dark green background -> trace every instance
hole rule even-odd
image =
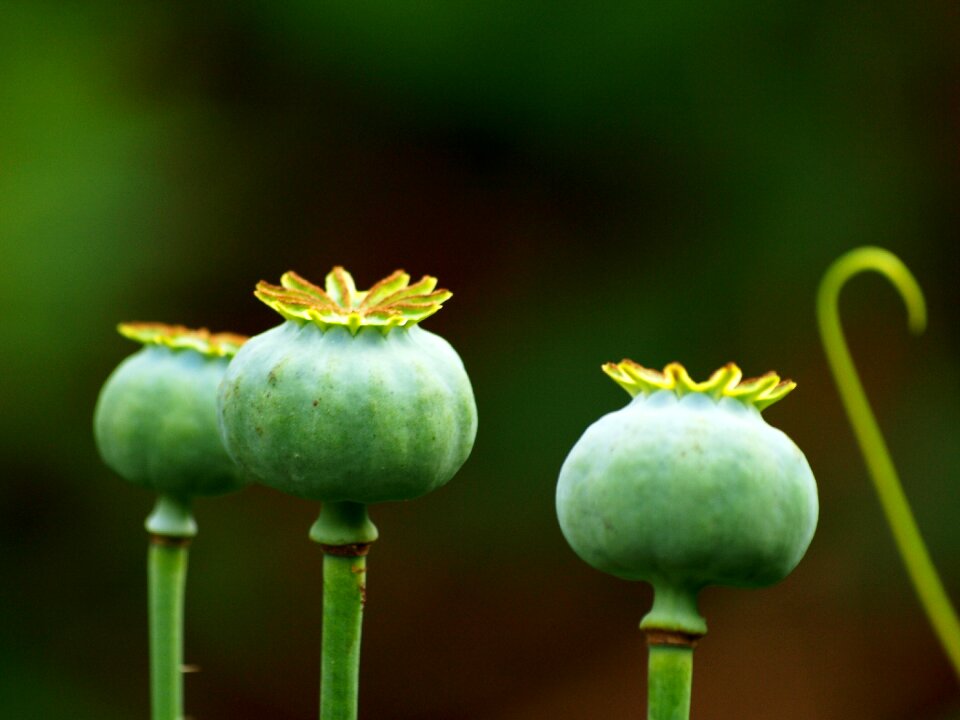
[[[752,375],[774,368],[800,382],[795,393],[765,414],[805,450],[821,486],[821,524],[807,558],[785,584],[763,591],[708,590],[702,604],[712,630],[696,652],[694,718],[910,719],[947,717],[960,703],[956,683],[906,581],[826,369],[814,323],[813,296],[830,260],[860,243],[888,246],[912,267],[929,296],[931,327],[920,340],[908,336],[901,302],[879,277],[856,279],[845,296],[844,321],[922,526],[953,597],[960,598],[960,471],[957,301],[960,151],[960,13],[955,1],[902,2],[417,2],[53,3],[0,1],[0,716],[12,718],[146,718],[145,518],[152,498],[118,479],[98,461],[90,422],[96,394],[112,367],[136,348],[113,331],[120,320],[155,320],[256,334],[278,321],[250,292],[290,268],[318,281],[333,264],[345,264],[364,287],[396,268],[436,275],[456,296],[425,325],[458,348],[475,385],[481,423],[474,454],[450,486],[422,500],[374,509],[382,538],[370,556],[361,705],[361,718],[482,720],[643,717],[645,652],[636,624],[649,605],[649,590],[593,572],[567,549],[553,514],[553,489],[563,456],[588,424],[628,399],[598,368],[626,356],[655,368],[680,359],[698,379],[731,359]],[[187,678],[187,707],[193,718],[307,719],[316,715],[322,556],[305,537],[317,508],[257,487],[236,496],[200,503],[188,594],[187,659],[203,669]]]

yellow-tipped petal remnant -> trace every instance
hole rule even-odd
[[[311,322],[324,329],[333,325],[345,326],[354,335],[364,326],[375,326],[385,333],[395,327],[416,324],[438,311],[453,294],[446,290],[435,290],[437,279],[428,275],[411,285],[409,275],[401,270],[397,270],[365,291],[358,291],[351,275],[343,267],[337,266],[325,277],[324,289],[317,286],[292,271],[283,274],[279,287],[261,280],[254,294],[263,302],[287,319],[302,322]]]
[[[695,382],[682,364],[675,362],[668,364],[662,372],[644,367],[627,358],[618,363],[607,363],[602,366],[603,371],[632,396],[642,393],[646,395],[662,390],[671,390],[681,397],[690,393],[700,393],[708,395],[717,400],[723,397],[729,397],[750,405],[761,411],[781,399],[796,387],[796,383],[791,380],[782,379],[778,374],[772,371],[756,378],[742,380],[742,372],[737,365],[730,363],[715,371],[707,381]]]
[[[232,333],[212,333],[205,328],[193,329],[182,326],[148,322],[120,323],[117,328],[119,333],[127,338],[146,345],[152,344],[161,345],[174,349],[190,349],[210,357],[232,357],[246,341],[248,337]]]

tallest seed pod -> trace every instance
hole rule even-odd
[[[568,542],[580,557],[598,569],[626,579],[647,581],[654,587],[654,606],[640,623],[650,646],[649,720],[685,720],[689,713],[693,645],[706,631],[706,622],[697,610],[697,593],[708,584],[759,588],[784,579],[800,561],[813,537],[818,515],[817,487],[805,456],[787,435],[767,424],[760,412],[796,387],[773,373],[745,381],[738,366],[729,363],[704,382],[694,382],[682,366],[673,362],[660,373],[626,360],[605,365],[603,370],[634,398],[627,406],[598,420],[584,432],[562,466],[555,498],[560,525]]]
[[[355,717],[361,614],[365,588],[365,554],[378,533],[366,514],[368,504],[416,498],[445,484],[464,463],[472,448],[478,422],[472,389],[459,356],[445,340],[419,327],[420,322],[439,310],[452,293],[435,289],[437,280],[428,276],[410,285],[410,276],[399,270],[364,291],[358,290],[349,272],[335,266],[321,288],[291,271],[283,274],[280,286],[260,282],[254,295],[285,318],[282,324],[248,341],[234,359],[219,389],[221,432],[226,449],[236,462],[265,485],[324,505],[309,535],[324,547],[324,631],[321,683],[321,717],[325,720],[346,720]]]

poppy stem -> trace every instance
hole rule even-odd
[[[692,676],[693,646],[665,644],[649,644],[648,684],[648,720],[688,720],[690,711]]]
[[[377,537],[377,530],[369,518],[366,505],[352,502],[328,502],[323,505],[318,519],[309,532],[311,539],[320,544],[324,553],[323,570],[323,621],[322,630],[320,720],[356,720],[357,716],[362,617],[366,596],[366,557],[370,545]]]
[[[148,555],[148,593],[151,705],[151,720],[183,720],[183,626],[185,589],[189,544],[196,531],[188,501],[164,495],[160,497],[145,526],[151,534]]]
[[[328,551],[324,556],[323,567],[324,578],[320,716],[321,720],[355,720],[357,716],[359,671],[362,619],[366,585],[366,557],[361,555],[349,556],[335,555]]]

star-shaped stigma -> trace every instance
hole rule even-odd
[[[324,288],[314,285],[293,271],[283,273],[280,287],[261,280],[254,294],[263,302],[288,320],[312,322],[324,329],[334,325],[346,326],[353,335],[363,326],[375,326],[385,334],[392,328],[417,324],[439,310],[452,293],[445,289],[436,290],[437,278],[425,276],[411,286],[410,275],[399,269],[365,291],[357,290],[353,278],[344,268],[337,266],[326,276]]]
[[[715,371],[708,380],[699,383],[692,380],[684,366],[676,362],[668,364],[662,372],[644,367],[627,358],[618,363],[607,363],[602,366],[603,371],[628,392],[632,397],[642,393],[646,395],[662,390],[671,390],[681,397],[690,393],[704,393],[718,400],[723,397],[735,399],[752,406],[761,411],[784,397],[797,386],[792,380],[783,379],[775,372],[771,371],[758,377],[744,380],[742,372],[736,364],[730,363]]]
[[[145,345],[155,344],[175,349],[190,349],[211,357],[233,357],[248,338],[241,335],[230,333],[212,333],[205,328],[193,329],[178,325],[149,322],[131,322],[118,325],[118,332],[125,337]]]

